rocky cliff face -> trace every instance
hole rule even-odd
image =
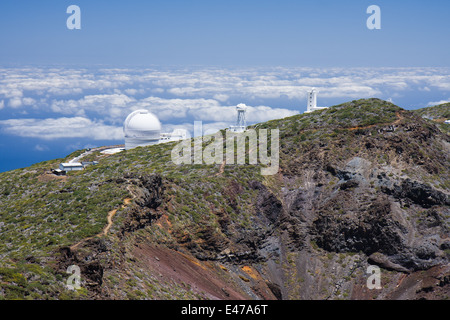
[[[450,137],[430,123],[385,101],[370,99],[354,101],[313,113],[259,124],[256,128],[280,128],[280,169],[275,176],[260,176],[259,166],[230,166],[170,165],[170,146],[157,146],[130,151],[100,160],[101,164],[85,174],[93,181],[109,167],[114,167],[107,184],[120,186],[129,199],[117,212],[111,229],[105,236],[89,238],[76,246],[53,246],[54,273],[64,276],[67,266],[74,264],[81,266],[85,297],[101,299],[418,299],[448,299],[450,295],[449,169]],[[368,265],[377,265],[381,271],[381,289],[368,289]],[[68,293],[62,288],[56,290],[55,296]]]

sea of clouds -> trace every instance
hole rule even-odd
[[[234,123],[236,116],[235,106],[239,103],[244,103],[248,106],[247,119],[250,124],[295,115],[306,110],[306,92],[313,87],[319,90],[318,106],[328,106],[356,99],[375,97],[392,101],[405,109],[414,109],[450,101],[450,68],[289,68],[285,67],[247,68],[192,67],[108,68],[29,67],[0,68],[0,135],[35,138],[45,140],[72,138],[89,139],[93,141],[104,140],[123,141],[122,123],[128,114],[136,109],[147,109],[157,115],[163,124],[163,131],[169,132],[176,128],[192,129],[194,121],[203,120],[204,129],[225,128]],[[47,148],[41,143],[36,143],[35,150]]]

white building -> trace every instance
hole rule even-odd
[[[236,125],[234,126],[230,126],[229,130],[232,132],[243,132],[247,130],[246,121],[246,110],[247,106],[246,105],[241,103],[236,106],[237,114],[237,118]]]
[[[161,133],[161,124],[158,118],[150,112],[146,110],[137,110],[128,115],[124,123],[124,127],[125,149],[127,150],[142,146],[154,145],[155,144],[182,140],[188,138],[188,134],[186,130],[182,129],[176,129],[171,133]]]
[[[135,148],[139,146],[146,146],[156,144],[160,141],[161,128],[161,124],[158,118],[153,114],[146,110],[137,110],[128,115],[124,123],[124,127],[125,149],[127,150]]]
[[[312,112],[318,110],[326,109],[328,107],[317,107],[317,96],[318,92],[314,87],[312,90],[307,92],[307,110],[304,112],[307,113]]]
[[[59,165],[59,169],[62,171],[76,171],[83,170],[84,168],[82,164],[78,162],[73,162],[69,163],[62,163]]]
[[[171,133],[161,133],[159,143],[163,143],[167,142],[183,140],[187,139],[189,135],[188,134],[187,130],[183,129],[176,129]]]

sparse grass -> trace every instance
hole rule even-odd
[[[278,175],[261,177],[259,165],[226,165],[222,174],[218,174],[220,165],[175,165],[171,160],[171,151],[175,143],[168,143],[129,150],[102,158],[99,164],[78,172],[72,172],[64,179],[42,180],[42,175],[60,162],[81,154],[84,150],[76,151],[64,159],[46,161],[29,167],[0,174],[0,275],[5,298],[52,298],[52,292],[62,292],[61,298],[84,298],[85,292],[71,293],[60,289],[64,279],[60,275],[38,263],[34,264],[24,262],[31,256],[36,259],[50,257],[59,247],[71,244],[100,232],[105,225],[108,211],[119,208],[125,198],[131,196],[120,179],[129,173],[148,174],[158,173],[163,176],[170,205],[165,208],[171,227],[170,232],[153,225],[146,230],[139,231],[144,238],[150,232],[155,242],[176,245],[177,240],[187,235],[193,248],[201,248],[206,237],[227,238],[226,232],[242,235],[253,232],[258,190],[250,189],[250,181],[259,181],[277,196],[282,194],[285,183]],[[387,102],[375,99],[353,101],[316,112],[271,121],[253,126],[254,128],[279,129],[281,138],[280,163],[284,177],[289,177],[290,169],[301,170],[304,163],[313,165],[318,164],[316,150],[322,150],[329,161],[343,162],[350,157],[364,155],[373,162],[389,163],[393,156],[388,149],[372,151],[362,147],[360,135],[366,133],[365,141],[374,142],[380,135],[375,128],[350,130],[350,128],[389,124],[397,119],[396,113],[401,109]],[[128,282],[119,278],[110,278],[109,282],[114,286],[127,285],[127,298],[140,299],[147,297],[158,298],[174,295],[178,297],[186,296],[188,289],[177,287],[173,284],[162,284],[141,274],[145,289],[140,288],[136,280]],[[422,144],[412,141],[404,152],[415,156],[414,161],[430,158],[432,148],[421,148]],[[438,168],[439,175],[426,174],[426,177],[447,190],[446,167]],[[287,258],[286,268],[293,272],[296,257],[290,254]],[[334,188],[338,178],[332,178],[324,187]],[[347,256],[338,255],[338,263],[345,265]],[[115,220],[120,224],[124,210],[119,210]],[[299,179],[289,187],[294,190],[303,183]],[[336,208],[337,218],[346,214],[342,208]],[[88,160],[95,160],[99,153],[92,153]],[[332,261],[337,255],[329,253],[326,257]],[[311,248],[318,250],[317,244],[311,240]],[[16,265],[7,264],[13,258]],[[43,279],[50,284],[42,285]],[[224,223],[229,230],[222,228]]]

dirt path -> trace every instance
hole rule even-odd
[[[360,126],[348,128],[347,130],[353,131],[354,130],[361,129],[365,129],[370,128],[381,124],[372,124],[374,125],[362,126],[362,127]],[[389,125],[396,125],[400,123],[404,118],[402,114],[398,111],[396,113],[397,119],[398,120],[396,120]]]
[[[117,213],[118,209],[114,209],[109,212],[107,218],[107,224],[104,228],[102,233],[101,233],[96,236],[101,236],[102,234],[106,236],[113,223],[113,220],[112,220],[115,214]],[[131,203],[132,199],[133,198],[125,198],[122,207],[122,209],[124,209]]]
[[[83,243],[96,237],[99,237],[106,236],[108,233],[113,224],[113,218],[117,212],[118,210],[119,209],[114,209],[110,211],[109,210],[107,217],[107,224],[100,233],[96,235],[91,237],[85,238],[70,247],[71,251],[72,250],[76,249],[79,245]],[[122,209],[126,208],[131,202],[134,198],[128,198],[124,199],[122,206],[121,204]]]
[[[398,119],[391,124],[396,125],[399,123],[400,123],[400,121],[404,119],[403,115],[398,111],[397,110],[396,115]]]
[[[221,176],[223,174],[225,165],[226,164],[226,160],[224,160],[221,165],[219,169],[219,172],[215,174],[217,175],[215,176]]]

